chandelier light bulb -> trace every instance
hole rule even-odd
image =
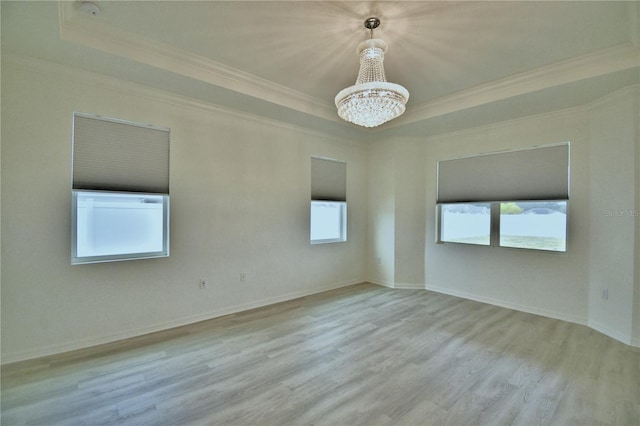
[[[387,45],[383,40],[371,38],[362,42],[358,45],[357,52],[360,58],[360,67],[356,84],[340,91],[335,98],[335,103],[340,117],[346,121],[365,127],[376,127],[403,114],[409,97],[409,92],[400,85],[387,82],[383,66],[384,56],[387,50]],[[371,31],[379,25],[379,20],[375,18],[370,18],[365,21],[365,27]]]

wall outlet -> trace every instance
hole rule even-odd
[[[376,259],[376,263],[377,265],[381,265],[382,261],[381,257],[377,257]]]
[[[246,280],[246,274],[245,272],[241,272],[240,275],[240,280],[241,282],[245,282]]]
[[[199,285],[200,289],[206,289],[207,287],[207,281],[204,279],[200,279]]]
[[[608,300],[609,295],[608,294],[608,289],[604,289],[603,291],[602,289],[602,299],[607,300]]]

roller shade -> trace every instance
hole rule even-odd
[[[85,114],[75,113],[74,118],[73,141],[73,189],[160,193],[169,194],[169,129],[137,124]]]
[[[316,157],[311,157],[311,200],[341,201],[346,201],[346,163],[341,161]]]
[[[539,147],[523,150],[496,153],[470,157],[438,161],[438,184],[437,203],[444,203],[482,201],[537,200],[563,200],[569,198],[569,143],[563,143],[558,145]]]

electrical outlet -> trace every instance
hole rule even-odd
[[[376,259],[376,263],[377,265],[381,265],[382,260],[381,257],[377,257]]]
[[[206,289],[207,287],[207,281],[205,279],[201,279],[199,285],[201,289]]]
[[[246,274],[245,272],[241,272],[240,275],[240,280],[241,282],[245,282],[246,280]]]
[[[604,289],[603,291],[602,289],[602,299],[607,300],[608,300],[608,289]]]

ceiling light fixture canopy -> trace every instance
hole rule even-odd
[[[370,39],[361,42],[356,49],[360,60],[360,67],[356,84],[340,91],[335,98],[335,103],[340,117],[345,120],[364,127],[376,127],[403,114],[409,97],[409,92],[403,86],[387,82],[383,65],[384,55],[387,50],[387,45],[382,39],[373,39],[373,30],[380,25],[380,19],[372,17],[364,21],[364,27],[370,30]]]

